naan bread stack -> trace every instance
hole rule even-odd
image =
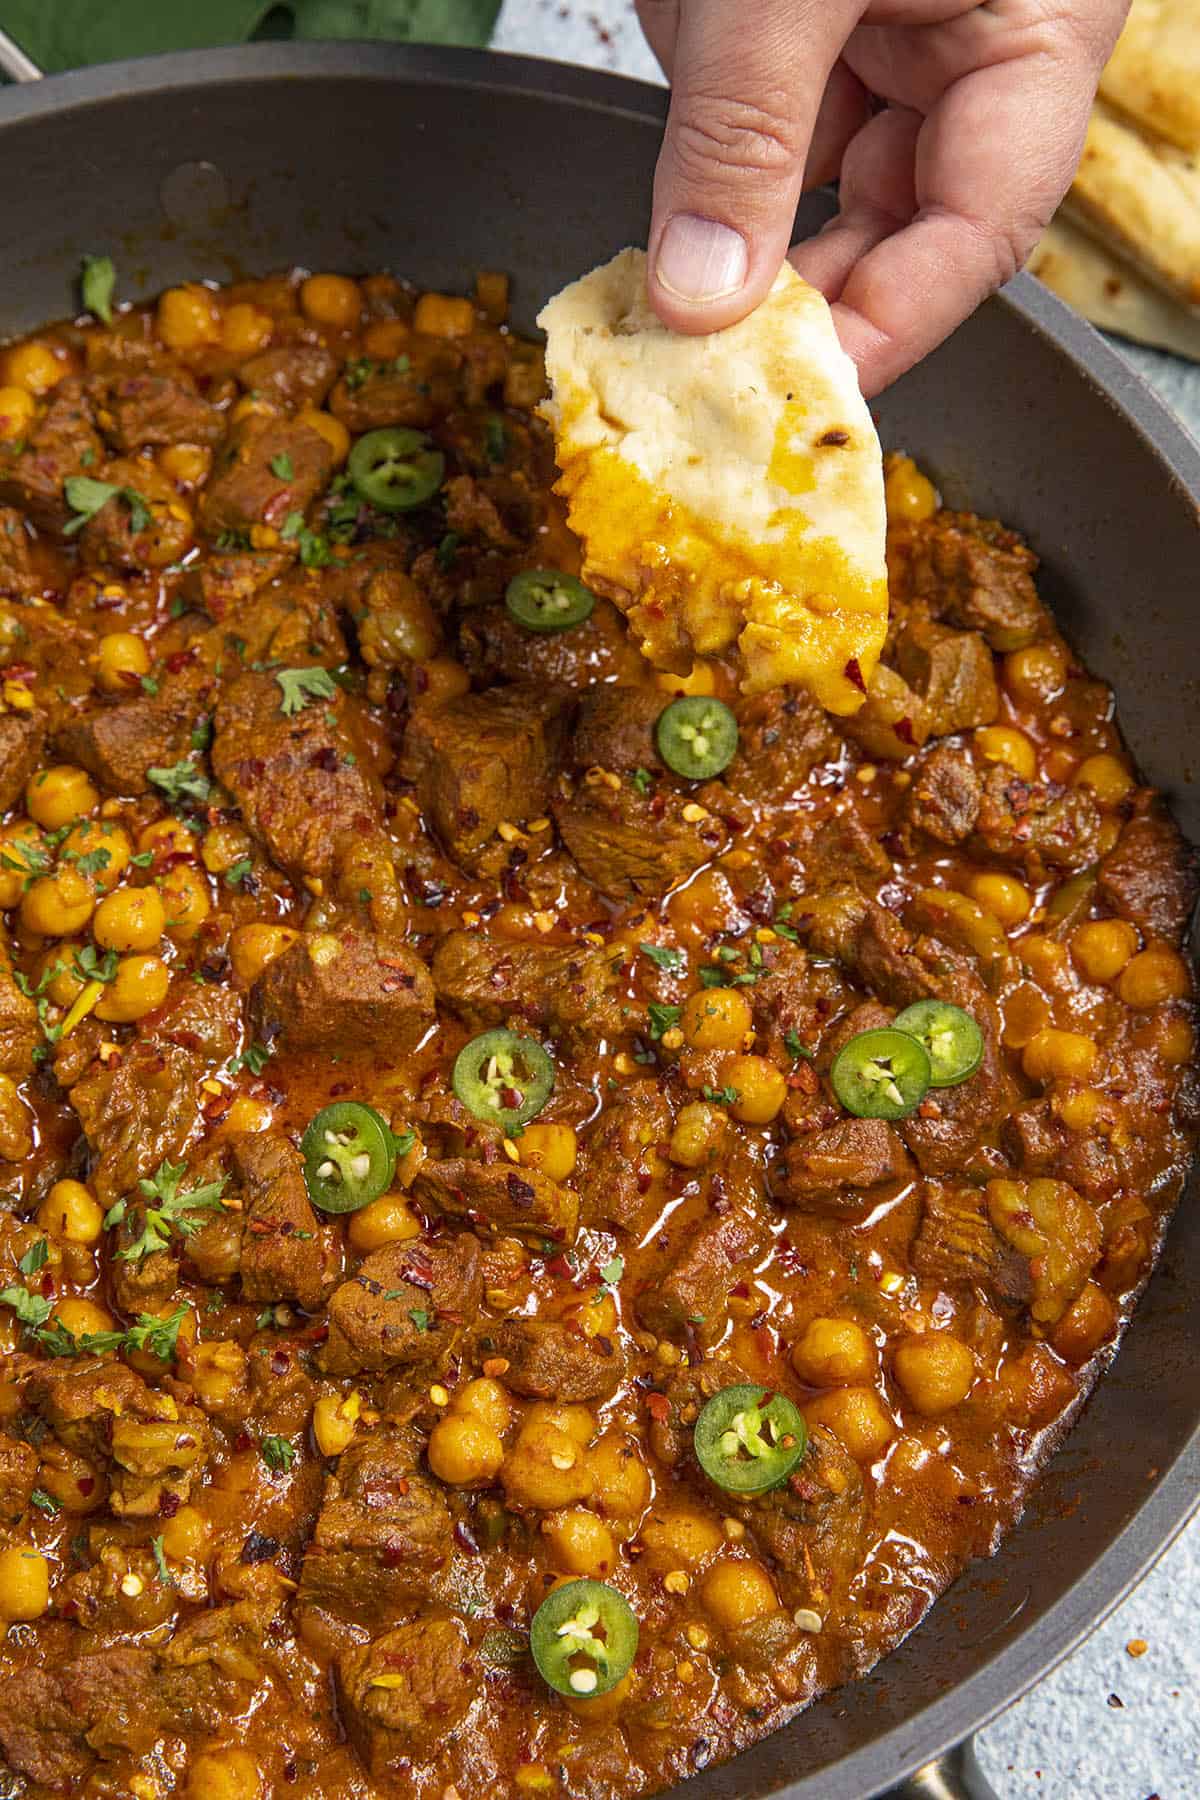
[[[722,654],[737,645],[746,693],[800,684],[830,711],[848,715],[860,706],[884,641],[888,609],[882,457],[874,425],[824,299],[785,265],[766,299],[748,318],[712,336],[688,337],[662,327],[645,299],[645,253],[629,248],[552,299],[541,313],[552,396],[544,410],[553,427],[569,521],[584,546],[583,579],[624,609],[651,663],[686,675],[695,658]]]
[[[1029,269],[1095,324],[1200,361],[1200,0],[1135,0],[1125,29],[1103,77],[1081,162],[1066,203],[1031,259]]]

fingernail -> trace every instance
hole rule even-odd
[[[692,214],[676,214],[668,220],[659,243],[655,271],[658,280],[663,287],[688,302],[704,302],[734,294],[744,285],[748,267],[748,253],[745,241],[736,231],[716,221]]]

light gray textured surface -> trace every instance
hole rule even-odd
[[[979,1758],[1002,1800],[1151,1800],[1195,1800],[1200,1793],[1200,1636],[1195,1625],[1200,1595],[1200,1520],[1195,1520],[1141,1584],[1076,1653],[979,1736]],[[631,0],[505,0],[494,41],[498,48],[578,62],[654,81],[662,77],[640,33]],[[1200,437],[1200,368],[1169,356],[1118,344],[1137,368]],[[1130,1657],[1125,1646],[1142,1639],[1149,1647],[1143,1656]]]

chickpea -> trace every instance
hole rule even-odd
[[[705,1575],[700,1585],[700,1598],[705,1609],[719,1627],[731,1632],[779,1611],[779,1601],[773,1584],[765,1568],[755,1560],[724,1557],[717,1561]]]
[[[892,1358],[893,1372],[910,1405],[924,1416],[937,1417],[961,1403],[970,1391],[976,1374],[974,1358],[968,1346],[952,1335],[940,1331],[907,1337],[897,1345]]]
[[[470,689],[470,676],[464,666],[451,657],[443,655],[420,661],[414,673],[417,690],[413,698],[413,705],[436,706],[465,694]]]
[[[1041,704],[1057,695],[1065,684],[1067,672],[1066,658],[1062,650],[1055,642],[1047,640],[1010,652],[1003,660],[1003,679],[1008,692],[1018,703]]]
[[[698,1101],[686,1104],[678,1114],[669,1144],[668,1155],[671,1161],[681,1167],[696,1168],[715,1162],[720,1153],[728,1127],[727,1116],[721,1108],[706,1102]]]
[[[1195,1054],[1195,1032],[1186,1018],[1176,1017],[1163,1019],[1158,1032],[1157,1043],[1158,1053],[1163,1063],[1171,1067],[1180,1067],[1190,1062]]]
[[[186,942],[194,938],[213,907],[207,877],[196,866],[184,864],[172,868],[160,878],[159,887],[165,914],[167,931],[174,938]]]
[[[1108,919],[1080,923],[1071,934],[1070,947],[1072,957],[1084,979],[1097,983],[1107,983],[1120,974],[1138,950],[1139,936],[1134,926],[1124,920]]]
[[[146,954],[133,954],[120,959],[115,977],[107,986],[95,1009],[98,1017],[109,1022],[126,1023],[138,1020],[162,1005],[166,998],[170,983],[170,970],[158,957]]]
[[[211,467],[212,455],[209,449],[200,445],[179,444],[163,447],[158,456],[158,466],[165,476],[179,486],[190,488],[198,487],[206,481]]]
[[[1190,990],[1190,977],[1186,963],[1176,952],[1163,948],[1149,948],[1134,956],[1121,973],[1117,988],[1118,997],[1127,1005],[1136,1010],[1149,1009],[1169,1000],[1186,997]]]
[[[1080,1088],[1065,1093],[1057,1103],[1056,1109],[1059,1117],[1068,1129],[1081,1133],[1090,1131],[1100,1117],[1103,1109],[1103,1097],[1097,1090],[1090,1088]]]
[[[115,1326],[112,1314],[99,1304],[85,1297],[65,1296],[56,1303],[52,1317],[76,1337],[110,1331]]]
[[[688,1507],[673,1505],[653,1508],[642,1524],[639,1534],[647,1563],[657,1571],[667,1571],[676,1568],[692,1571],[723,1547],[726,1540],[718,1522],[710,1515]]]
[[[140,691],[142,677],[149,672],[150,658],[144,640],[133,632],[119,631],[106,634],[99,639],[97,663],[97,683],[102,690],[109,693],[128,693]]]
[[[1003,873],[984,872],[971,876],[968,882],[968,891],[974,900],[1008,928],[1027,919],[1032,906],[1032,898],[1027,888],[1013,877]]]
[[[266,1791],[260,1769],[251,1752],[239,1746],[207,1750],[192,1759],[186,1791],[187,1800],[261,1800]]]
[[[793,1346],[791,1356],[793,1366],[802,1381],[816,1387],[865,1384],[871,1380],[875,1369],[875,1351],[871,1340],[863,1328],[851,1320],[834,1317],[818,1317],[809,1321],[802,1335]]]
[[[1008,954],[1008,943],[1000,920],[976,901],[952,889],[927,888],[919,891],[916,901],[922,915],[922,923],[949,944],[961,945],[986,962],[995,962]]]
[[[195,1506],[184,1504],[164,1525],[161,1535],[165,1554],[175,1561],[184,1562],[200,1560],[212,1534],[209,1522]]]
[[[165,925],[165,911],[158,891],[152,887],[122,888],[106,896],[97,907],[93,922],[93,934],[99,947],[122,952],[151,950],[159,944]]]
[[[885,477],[885,495],[888,523],[921,522],[931,518],[938,508],[937,494],[933,485],[910,457],[900,455],[889,459]]]
[[[204,1342],[197,1345],[193,1356],[190,1380],[197,1399],[205,1409],[219,1410],[227,1407],[245,1389],[247,1378],[247,1355],[240,1345],[233,1339]]]
[[[1115,756],[1107,753],[1101,753],[1086,758],[1075,773],[1075,785],[1090,787],[1100,805],[1107,807],[1117,807],[1132,792],[1136,784],[1133,777],[1123,762]]]
[[[333,274],[314,274],[302,283],[299,295],[301,307],[307,318],[314,324],[335,330],[351,330],[359,323],[362,313],[362,295],[357,283],[349,278]]]
[[[0,1159],[12,1162],[22,1161],[33,1152],[33,1114],[27,1107],[15,1082],[7,1075],[0,1073]]]
[[[81,930],[91,916],[96,901],[88,881],[73,867],[68,865],[52,874],[36,878],[23,894],[20,906],[21,921],[27,930],[43,936],[64,937],[72,935]]]
[[[713,666],[705,662],[695,662],[688,675],[679,675],[660,671],[654,675],[654,686],[673,697],[688,696],[707,697],[716,693],[716,678]]]
[[[272,400],[257,394],[247,394],[238,400],[229,411],[228,418],[230,424],[236,424],[253,417],[276,418],[281,415],[281,408]]]
[[[245,1094],[238,1094],[221,1120],[222,1129],[229,1133],[244,1132],[260,1132],[269,1128],[275,1115],[269,1102],[252,1098]]]
[[[336,466],[343,464],[348,457],[350,446],[350,433],[344,424],[332,414],[314,407],[305,407],[297,415],[297,423],[303,423],[323,437],[332,451]]]
[[[71,765],[57,765],[33,775],[27,784],[25,795],[26,810],[35,823],[47,830],[58,830],[93,812],[99,802],[99,793],[86,771]]]
[[[1098,1052],[1095,1041],[1080,1033],[1048,1027],[1034,1035],[1022,1053],[1022,1067],[1031,1080],[1047,1082],[1056,1080],[1085,1082],[1094,1068]]]
[[[252,846],[250,838],[241,826],[230,823],[219,823],[210,828],[204,836],[201,848],[201,860],[205,868],[212,874],[222,874],[235,863],[250,853]]]
[[[0,906],[6,909],[18,905],[24,892],[26,876],[48,866],[49,858],[41,831],[30,820],[18,820],[0,829]]]
[[[570,1436],[551,1425],[526,1423],[500,1466],[500,1476],[509,1505],[551,1512],[586,1499],[593,1493],[594,1480],[581,1448]]]
[[[595,1508],[605,1516],[612,1518],[632,1518],[641,1514],[650,1499],[650,1476],[634,1441],[619,1431],[611,1430],[604,1433],[588,1452],[588,1465],[595,1484]]]
[[[485,1422],[497,1436],[502,1436],[509,1428],[512,1418],[512,1405],[508,1393],[499,1382],[489,1377],[476,1377],[454,1392],[451,1404],[452,1411],[473,1416]]]
[[[1068,954],[1066,946],[1057,940],[1041,934],[1031,934],[1020,939],[1017,949],[1022,962],[1038,982],[1052,987],[1066,969]]]
[[[81,1182],[66,1177],[54,1183],[38,1208],[38,1222],[49,1234],[74,1244],[90,1246],[98,1242],[102,1234],[104,1210]]]
[[[548,1516],[543,1522],[541,1529],[548,1541],[555,1566],[568,1574],[602,1580],[614,1570],[617,1558],[616,1543],[608,1526],[592,1512],[583,1508],[574,1508]]]
[[[252,985],[267,966],[298,940],[300,934],[292,928],[276,924],[257,923],[240,926],[232,933],[229,949],[233,970],[239,981],[246,985]]]
[[[42,1616],[48,1609],[50,1597],[50,1566],[48,1560],[30,1544],[14,1543],[0,1550],[0,1619],[7,1623],[32,1621]]]
[[[767,1057],[744,1054],[730,1057],[723,1067],[722,1078],[726,1085],[736,1089],[739,1098],[729,1107],[734,1117],[747,1124],[764,1125],[774,1119],[780,1110],[787,1095],[786,1077]]]
[[[151,851],[157,855],[195,857],[197,853],[198,843],[195,831],[181,820],[168,816],[150,823],[139,832],[137,842],[139,852]]]
[[[540,1170],[551,1180],[565,1183],[575,1168],[577,1152],[576,1134],[572,1126],[563,1122],[535,1123],[525,1128],[517,1144],[521,1163]]]
[[[100,1468],[61,1444],[47,1439],[40,1447],[41,1462],[38,1477],[38,1484],[55,1499],[66,1514],[80,1518],[98,1510],[106,1504],[109,1491],[108,1481]]]
[[[974,744],[985,760],[1012,768],[1023,780],[1032,781],[1037,774],[1037,757],[1034,745],[1026,734],[1012,727],[995,725],[976,728],[973,737]]]
[[[314,1438],[323,1457],[339,1457],[354,1439],[361,1410],[361,1396],[355,1389],[347,1396],[329,1394],[320,1396],[314,1404],[312,1421]]]
[[[752,1020],[749,1003],[740,988],[700,988],[699,994],[689,994],[684,1002],[684,1012],[680,1013],[680,1027],[688,1049],[741,1049]]]
[[[248,357],[264,349],[270,344],[274,330],[274,322],[271,315],[246,302],[238,302],[229,307],[224,313],[221,324],[221,346],[235,356]]]
[[[363,347],[368,357],[383,362],[391,361],[404,352],[411,341],[412,326],[404,320],[396,317],[374,321],[367,328],[363,337]]]
[[[348,1231],[349,1242],[354,1249],[365,1254],[389,1244],[409,1240],[421,1235],[422,1227],[405,1198],[401,1194],[387,1193],[352,1214]]]
[[[47,345],[36,340],[30,340],[12,347],[6,354],[4,360],[4,374],[7,382],[39,399],[52,390],[68,373],[68,364]]]
[[[459,338],[469,335],[475,327],[475,316],[473,304],[469,299],[430,292],[422,295],[416,303],[413,320],[414,329],[421,334],[447,339]]]
[[[549,1427],[564,1433],[582,1448],[586,1448],[595,1434],[595,1419],[589,1408],[581,1403],[535,1402],[526,1408],[522,1427]]]
[[[37,410],[36,401],[27,389],[14,385],[2,385],[0,389],[0,441],[13,442],[25,438]]]
[[[895,1434],[895,1426],[874,1389],[864,1384],[833,1389],[805,1404],[803,1410],[808,1426],[824,1425],[837,1437],[855,1460],[867,1464],[873,1463],[881,1456]]]
[[[1086,1362],[1116,1328],[1116,1309],[1108,1294],[1094,1282],[1087,1282],[1053,1330],[1050,1341],[1054,1350],[1068,1362],[1076,1366]]]
[[[216,300],[211,291],[197,282],[166,290],[159,298],[156,313],[156,329],[161,340],[169,349],[186,353],[220,343],[223,323]]]
[[[64,863],[80,862],[85,857],[90,859],[86,877],[94,888],[106,893],[113,888],[129,866],[133,845],[124,829],[108,820],[83,820],[71,829],[62,845],[61,858]]]

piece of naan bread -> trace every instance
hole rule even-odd
[[[584,545],[583,578],[626,610],[646,656],[658,667],[686,674],[695,657],[717,655],[738,644],[747,693],[798,683],[835,714],[857,711],[884,642],[888,610],[882,458],[879,442],[852,363],[838,343],[827,302],[786,264],[760,307],[737,324],[709,337],[676,335],[658,321],[645,298],[645,253],[629,248],[552,299],[541,312],[552,397],[543,410],[553,426],[569,523]]]
[[[1073,212],[1152,282],[1173,294],[1184,306],[1200,308],[1200,157],[1161,139],[1148,137],[1102,101],[1097,103],[1091,115],[1083,154],[1068,198]]]
[[[1028,270],[1091,322],[1101,328],[1200,362],[1200,317],[1148,282],[1138,271],[1061,211],[1052,221],[1029,260]]]
[[[1151,132],[1187,151],[1200,151],[1200,7],[1195,0],[1134,0],[1129,17],[1111,59],[1100,81],[1103,96]]]

